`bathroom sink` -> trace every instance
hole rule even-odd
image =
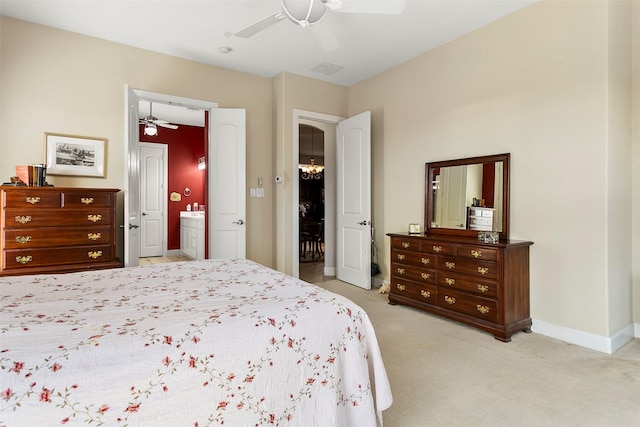
[[[180,217],[204,217],[205,213],[204,211],[180,211]]]

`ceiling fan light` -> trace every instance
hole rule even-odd
[[[153,136],[157,135],[157,126],[153,123],[146,123],[144,129],[144,134],[148,136]]]
[[[282,0],[282,9],[290,20],[302,27],[306,27],[317,23],[326,15],[327,7],[322,0]]]

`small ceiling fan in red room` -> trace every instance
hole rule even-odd
[[[173,129],[178,129],[177,125],[169,123],[168,121],[159,119],[153,116],[152,109],[152,102],[149,102],[149,115],[139,119],[139,124],[144,124],[144,134],[148,136],[153,136],[157,135],[157,126]]]

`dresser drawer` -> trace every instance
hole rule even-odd
[[[461,257],[469,258],[487,261],[497,261],[498,257],[499,249],[480,246],[466,245],[458,245],[457,251],[457,255]]]
[[[444,255],[455,255],[456,250],[456,246],[453,244],[438,242],[426,241],[422,241],[421,246],[421,252],[428,253]]]
[[[438,267],[441,272],[446,273],[448,272],[453,273],[462,273],[484,278],[498,280],[498,264],[494,262],[479,261],[468,259],[458,258],[443,257],[439,259]]]
[[[494,300],[472,296],[468,294],[440,288],[437,298],[437,303],[440,307],[494,323],[498,321],[498,303]]]
[[[114,204],[113,198],[111,193],[104,193],[100,192],[94,193],[90,192],[62,191],[62,208],[74,208],[97,207],[108,207]]]
[[[411,251],[420,252],[420,240],[415,238],[411,238],[391,237],[391,248],[407,251]]]
[[[434,285],[417,283],[394,277],[391,282],[391,287],[390,292],[399,295],[414,299],[421,302],[430,303],[435,305],[437,302],[437,296],[438,288]]]
[[[42,208],[59,208],[61,204],[61,197],[60,192],[54,191],[18,191],[6,192],[4,200],[5,200],[5,208],[10,208],[19,209],[24,212]]]
[[[18,269],[66,264],[84,264],[99,263],[112,260],[112,249],[111,245],[96,245],[91,246],[45,249],[19,249],[5,250],[3,256],[3,267],[8,270],[13,269]]]
[[[5,225],[6,229],[18,229],[38,227],[82,226],[91,225],[111,225],[113,221],[111,208],[95,208],[86,210],[70,210],[66,211],[56,210],[42,210],[30,211],[7,209],[5,211]],[[55,232],[63,232],[59,230]]]
[[[434,269],[436,265],[436,256],[432,254],[426,254],[414,252],[394,251],[393,256],[392,262],[408,265],[429,267]]]
[[[84,227],[52,230],[45,227],[41,228],[9,229],[4,231],[5,245],[5,249],[22,249],[46,247],[65,246],[90,245],[111,243],[111,226]]]
[[[432,269],[421,268],[419,267],[414,267],[393,263],[391,267],[391,275],[395,278],[400,278],[408,280],[411,280],[423,283],[429,283],[436,284],[436,271]]]
[[[498,296],[498,282],[491,280],[487,280],[449,272],[439,271],[437,283],[443,290],[450,289],[461,290],[481,295],[486,297],[495,298]]]

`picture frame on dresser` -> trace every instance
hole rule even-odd
[[[47,175],[61,175],[95,177],[106,178],[106,153],[107,139],[103,138],[62,134],[45,132],[44,136],[45,142],[45,152]]]

